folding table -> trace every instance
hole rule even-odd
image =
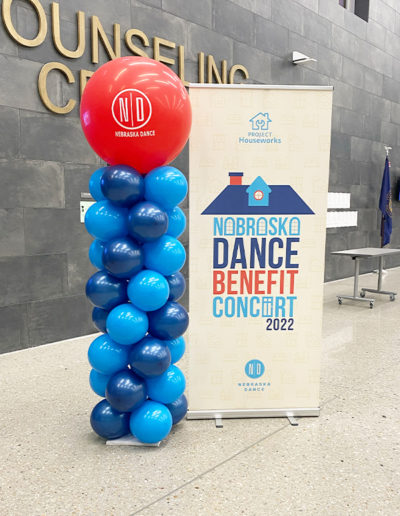
[[[400,249],[376,248],[363,248],[359,249],[355,249],[332,252],[331,254],[334,255],[349,256],[355,261],[354,278],[354,286],[353,295],[337,295],[338,303],[342,305],[342,299],[348,299],[358,301],[364,301],[369,302],[371,310],[373,308],[375,299],[365,297],[365,292],[370,292],[378,294],[389,295],[391,301],[394,301],[397,293],[392,291],[385,291],[381,289],[382,285],[382,281],[383,263],[384,257],[389,255],[400,254]],[[379,258],[379,268],[377,289],[365,288],[361,288],[359,296],[358,293],[359,267],[360,259],[365,258],[372,258],[370,257]]]

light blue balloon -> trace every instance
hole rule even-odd
[[[101,178],[103,174],[107,169],[109,167],[102,167],[95,171],[90,178],[89,183],[89,190],[93,198],[97,201],[105,200],[106,199],[102,192],[100,184]]]
[[[124,346],[128,346],[137,342],[145,336],[148,330],[148,319],[146,313],[133,306],[134,305],[126,303],[119,305],[112,310],[107,317],[106,326],[109,336],[116,342]]]
[[[100,241],[99,239],[95,239],[92,243],[89,248],[89,259],[93,266],[99,269],[104,269],[104,265],[102,259],[102,255],[104,247],[104,242]]]
[[[171,355],[171,364],[173,364],[179,361],[182,357],[185,351],[186,346],[185,343],[183,336],[181,336],[175,339],[163,341],[168,347],[170,351]]]
[[[186,254],[184,247],[177,239],[168,235],[164,235],[154,242],[147,243],[142,246],[145,254],[145,267],[159,272],[165,276],[168,276],[177,272],[181,269],[185,262]]]
[[[178,399],[183,393],[185,389],[186,383],[184,375],[180,369],[176,365],[172,365],[163,373],[156,377],[146,379],[147,390],[149,398],[155,401],[166,404],[167,403],[171,403]]]
[[[167,234],[176,238],[177,238],[185,231],[186,227],[186,217],[182,209],[177,206],[171,211],[167,212],[168,217],[168,221]]]
[[[143,403],[140,407],[132,412],[129,423],[132,434],[140,441],[146,443],[156,443],[164,439],[170,432],[172,425],[172,417],[170,412],[166,406],[160,403],[149,400]]]
[[[107,335],[101,335],[94,340],[91,344],[88,351],[88,357],[90,365],[99,373],[106,375],[111,375],[127,366],[129,355],[129,348],[122,346],[115,342]]]
[[[185,176],[177,168],[170,166],[163,166],[154,169],[145,176],[145,199],[156,203],[168,211],[172,209],[185,199],[188,189],[188,185]]]
[[[165,277],[161,274],[153,270],[143,270],[134,276],[130,281],[128,285],[128,296],[133,305],[144,311],[153,311],[162,307],[167,301],[170,294],[169,284]]]
[[[92,389],[96,394],[102,397],[105,397],[105,390],[108,382],[112,375],[105,375],[99,372],[94,369],[91,369],[89,377],[89,382]]]
[[[121,208],[114,205],[108,201],[99,201],[92,205],[87,211],[85,217],[85,225],[88,232],[94,237],[102,241],[106,241],[118,237],[127,235],[127,222],[128,210],[125,208]]]

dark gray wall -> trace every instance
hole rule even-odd
[[[379,246],[379,215],[377,207],[384,160],[384,142],[392,147],[392,182],[400,175],[400,6],[398,0],[370,0],[370,17],[367,23],[338,5],[338,0],[114,0],[60,0],[63,43],[73,49],[76,38],[75,12],[83,9],[87,16],[97,15],[109,34],[113,23],[120,23],[122,34],[129,28],[140,28],[150,39],[159,36],[186,46],[186,80],[197,82],[197,53],[202,51],[228,61],[228,67],[239,62],[248,68],[251,83],[331,85],[335,86],[332,131],[330,192],[351,192],[351,208],[359,212],[358,227],[327,230],[326,280],[352,275],[350,260],[330,256],[330,251],[352,247]],[[36,87],[38,73],[43,63],[56,60],[66,64],[76,73],[81,69],[96,69],[90,62],[89,36],[85,55],[77,60],[63,58],[55,50],[49,33],[44,43],[36,48],[23,47],[14,42],[0,23],[0,302],[1,352],[37,345],[93,332],[90,309],[84,295],[84,284],[93,270],[86,255],[91,241],[79,219],[80,192],[88,191],[88,178],[101,163],[85,142],[80,126],[77,107],[67,116],[53,115],[41,103]],[[13,19],[20,33],[28,38],[37,31],[36,18],[28,2],[18,1],[13,2]],[[70,86],[54,72],[51,81],[50,93],[54,101],[64,102],[71,96],[78,96],[78,82]],[[318,59],[317,63],[294,66],[287,60],[291,50],[298,50]],[[394,203],[392,246],[400,244],[399,205]],[[187,156],[185,151],[176,164],[187,173]],[[50,0],[41,0],[42,4],[50,20]],[[371,270],[376,264],[364,261],[362,270]],[[105,53],[101,52],[101,63],[107,60]],[[165,51],[165,55],[176,56],[175,52]],[[393,259],[387,266],[399,265]],[[123,55],[130,55],[123,44]]]

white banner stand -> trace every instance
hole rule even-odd
[[[190,248],[189,272],[190,282],[190,320],[188,341],[189,363],[188,390],[189,406],[188,419],[215,419],[220,426],[224,418],[287,417],[319,415],[319,387],[327,199],[331,129],[332,87],[192,84],[190,89],[193,117],[189,156]]]

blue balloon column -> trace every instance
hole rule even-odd
[[[90,180],[90,191],[97,202],[87,210],[85,221],[86,229],[95,239],[89,249],[89,259],[98,270],[87,282],[86,295],[94,306],[92,316],[94,324],[103,334],[95,339],[89,347],[88,358],[92,368],[89,379],[92,390],[103,399],[92,410],[90,421],[93,429],[102,438],[115,439],[130,433],[144,443],[155,443],[165,438],[171,430],[186,414],[185,377],[176,365],[185,351],[184,334],[188,326],[188,313],[178,302],[185,290],[185,279],[179,271],[185,262],[185,249],[177,239],[185,230],[186,220],[183,212],[178,206],[187,195],[187,182],[183,174],[171,165],[155,168],[144,177],[130,166],[117,165],[104,167],[94,172]]]

